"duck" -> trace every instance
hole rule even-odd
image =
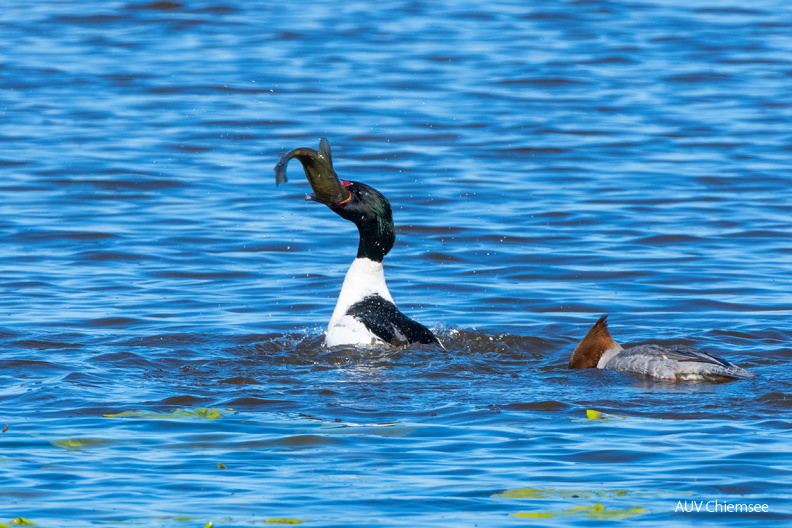
[[[333,168],[330,144],[326,138],[321,138],[318,151],[307,147],[296,148],[283,155],[275,168],[276,186],[287,181],[286,167],[290,159],[298,159],[314,192],[306,196],[306,200],[322,204],[341,217],[356,224],[359,235],[357,254],[345,276],[335,308],[332,314],[325,334],[324,345],[330,347],[346,345],[355,346],[375,346],[384,344],[402,346],[415,344],[442,345],[440,341],[426,326],[409,318],[398,309],[388,289],[385,279],[383,261],[395,243],[395,230],[390,202],[384,195],[369,185],[359,182],[339,179]]]
[[[634,373],[661,380],[686,381],[714,381],[734,379],[744,379],[754,376],[752,372],[739,367],[716,355],[683,345],[666,346],[655,344],[643,344],[625,349],[611,337],[608,327],[607,315],[602,315],[576,347],[569,361],[568,368],[573,369],[595,368]]]

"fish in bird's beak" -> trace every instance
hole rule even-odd
[[[287,182],[286,167],[290,159],[295,158],[302,164],[307,178],[314,193],[305,197],[306,199],[329,205],[338,204],[350,199],[350,192],[341,182],[333,169],[330,146],[327,139],[321,138],[318,151],[305,147],[294,149],[282,156],[275,168],[276,185]]]

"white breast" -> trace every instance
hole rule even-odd
[[[356,258],[348,270],[334,311],[328,326],[325,339],[325,346],[350,345],[368,345],[382,342],[361,323],[346,313],[352,305],[371,295],[380,295],[383,299],[393,302],[385,281],[383,264],[366,258]]]
[[[360,346],[381,344],[384,342],[374,334],[362,323],[351,316],[345,315],[338,320],[333,326],[328,327],[325,337],[324,345],[330,347],[343,345]]]
[[[606,367],[612,358],[624,349],[619,345],[617,344],[606,351],[602,354],[596,368],[602,369]]]

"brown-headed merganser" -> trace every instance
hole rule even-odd
[[[603,315],[594,325],[575,348],[568,364],[570,369],[596,368],[635,373],[659,379],[685,381],[729,379],[727,378],[742,379],[754,376],[751,372],[741,368],[720,357],[685,345],[667,346],[652,344],[639,345],[624,349],[610,335],[607,324],[607,315]]]

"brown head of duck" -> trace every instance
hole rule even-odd
[[[575,348],[568,364],[568,368],[575,369],[596,368],[604,352],[615,347],[619,347],[619,345],[610,335],[607,324],[607,315],[603,315],[599,319]]]

